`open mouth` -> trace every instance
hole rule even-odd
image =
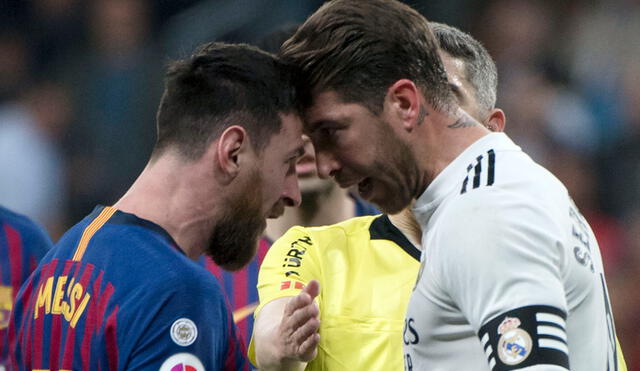
[[[364,179],[358,183],[358,192],[363,199],[369,199],[371,195],[373,188],[373,183],[371,178],[366,178]]]

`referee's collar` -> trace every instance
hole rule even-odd
[[[425,226],[429,221],[434,212],[443,201],[448,196],[453,192],[459,191],[460,185],[466,176],[469,164],[474,163],[479,154],[485,153],[489,150],[493,149],[495,151],[506,149],[522,151],[505,133],[491,133],[479,139],[467,148],[438,174],[434,180],[417,200],[413,208],[413,212],[421,226]]]

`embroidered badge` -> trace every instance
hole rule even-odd
[[[524,330],[520,328],[521,322],[518,318],[512,317],[506,317],[498,328],[498,334],[501,335],[498,342],[498,355],[501,361],[507,365],[517,365],[524,361],[530,354],[532,350],[532,340],[530,335]]]

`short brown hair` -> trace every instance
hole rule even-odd
[[[479,106],[484,110],[489,111],[495,108],[497,96],[497,86],[498,82],[497,69],[495,63],[487,51],[481,43],[470,35],[454,27],[444,24],[434,22],[430,22],[431,29],[436,38],[441,49],[452,57],[462,60],[464,64],[466,79],[474,89],[474,94]]]
[[[438,110],[447,109],[449,104],[455,101],[449,86],[446,73],[438,52],[438,45],[425,18],[412,8],[395,0],[334,0],[325,4],[309,18],[283,46],[281,52],[283,59],[296,65],[302,70],[307,88],[316,91],[335,90],[344,101],[362,103],[374,113],[380,113],[388,87],[403,77],[412,80],[424,94],[428,102]]]
[[[157,140],[152,156],[156,156],[169,147],[176,148],[185,158],[193,160],[200,158],[209,143],[222,133],[225,128],[231,125],[240,125],[247,131],[255,148],[260,151],[281,128],[280,114],[300,113],[300,105],[294,83],[295,79],[295,69],[283,63],[273,55],[252,46],[240,44],[209,43],[200,47],[191,57],[174,62],[169,67],[166,75],[165,90],[157,114]]]

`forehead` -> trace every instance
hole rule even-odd
[[[292,113],[287,114],[280,114],[282,124],[280,132],[274,135],[271,139],[269,145],[274,150],[281,152],[295,152],[301,148],[304,144],[302,138],[302,121],[299,115]]]
[[[306,131],[312,131],[320,125],[324,123],[348,123],[357,117],[368,116],[374,115],[364,105],[357,103],[345,103],[335,91],[331,90],[314,94],[312,105],[305,110],[304,115],[304,123]]]

